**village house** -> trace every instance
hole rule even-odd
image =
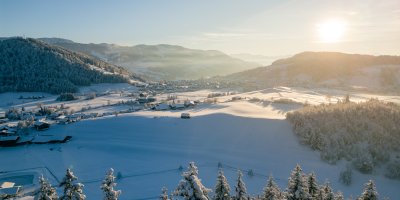
[[[158,111],[169,110],[170,108],[170,106],[169,105],[165,103],[161,103],[161,104],[155,106],[154,109]]]
[[[175,110],[179,110],[184,109],[186,108],[184,104],[176,103],[172,104],[171,103],[171,108]]]
[[[190,113],[181,113],[181,118],[184,119],[190,119],[191,118]]]
[[[0,119],[6,119],[6,113],[4,112],[0,112]]]
[[[46,122],[42,121],[38,121],[34,123],[34,128],[39,131],[41,131],[46,130],[50,128],[50,124]]]

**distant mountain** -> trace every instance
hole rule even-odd
[[[139,78],[129,72],[123,68],[105,62],[87,55],[70,51],[57,46],[53,46],[35,39],[10,38],[1,40],[0,41],[0,92],[13,91],[35,91],[55,93],[72,92],[76,92],[79,86],[85,86],[94,83],[106,83],[127,82],[130,77]]]
[[[225,75],[261,66],[250,62],[246,62],[236,58],[233,58],[219,51],[211,50],[200,50],[190,49],[178,46],[162,44],[158,45],[138,45],[129,47],[110,44],[88,44],[65,42],[54,40],[54,38],[41,38],[41,40],[74,51],[91,55],[108,62],[122,66],[132,72],[139,72],[156,79],[174,80],[181,79],[195,79],[209,77],[219,75]]]
[[[258,68],[237,73],[227,76],[227,78],[237,80],[245,80],[253,83],[257,85],[268,86],[274,86],[278,85],[289,86],[302,86],[313,87],[317,86],[336,87],[343,87],[362,88],[376,90],[395,90],[400,89],[400,56],[378,56],[340,53],[336,52],[304,52],[289,58],[275,61],[270,66]]]
[[[231,57],[240,59],[247,62],[251,62],[261,66],[266,66],[271,64],[275,61],[289,56],[271,56],[259,55],[242,53],[240,54],[230,54]]]

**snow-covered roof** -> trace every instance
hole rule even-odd
[[[0,188],[0,196],[3,195],[16,195],[18,192],[20,188],[21,187],[14,187],[10,188]]]
[[[0,136],[0,141],[9,141],[18,140],[19,136],[2,136],[1,138]]]
[[[1,182],[0,188],[10,188],[14,187],[15,183],[13,182],[3,182],[2,184]]]
[[[156,106],[156,109],[159,110],[166,110],[170,108],[171,107],[167,104],[163,104],[165,103],[161,104],[160,104]]]

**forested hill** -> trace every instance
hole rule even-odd
[[[236,80],[243,80],[250,81],[269,86],[294,86],[317,87],[325,87],[364,88],[381,92],[384,91],[399,91],[400,85],[400,56],[377,56],[369,55],[349,54],[337,52],[303,52],[287,59],[283,59],[273,62],[270,66],[253,69],[228,76],[228,78]]]
[[[129,77],[133,75],[123,68],[105,62],[86,55],[67,50],[60,47],[52,46],[36,39],[12,38],[0,40],[0,92],[14,91],[39,92],[59,93],[68,92],[76,92],[79,86],[86,86],[95,83],[114,83],[127,82]]]

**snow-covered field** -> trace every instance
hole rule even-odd
[[[27,170],[45,174],[55,186],[57,179],[61,179],[67,167],[71,167],[74,172],[85,185],[84,191],[89,199],[100,199],[102,195],[99,186],[108,168],[113,167],[116,173],[120,172],[124,178],[119,180],[117,188],[122,190],[121,199],[156,199],[165,185],[170,191],[175,189],[181,178],[178,168],[182,166],[185,170],[189,161],[195,161],[199,169],[199,176],[206,187],[214,189],[219,163],[221,163],[232,189],[237,176],[237,169],[254,170],[255,176],[243,176],[251,195],[260,194],[266,183],[268,175],[272,174],[281,188],[285,190],[290,172],[299,163],[305,172],[316,172],[320,185],[328,179],[335,190],[341,190],[346,196],[356,197],[361,193],[363,185],[368,179],[374,179],[381,197],[396,199],[400,182],[388,179],[381,174],[366,175],[353,171],[353,182],[349,187],[338,182],[339,173],[346,167],[343,161],[335,165],[330,165],[320,160],[319,153],[299,144],[288,122],[284,120],[286,112],[300,107],[300,104],[292,104],[252,102],[248,99],[256,98],[267,100],[285,98],[304,103],[317,104],[331,101],[335,103],[337,98],[342,98],[347,92],[298,89],[281,87],[217,98],[219,103],[213,104],[205,104],[183,111],[141,111],[133,113],[86,120],[67,125],[54,125],[45,133],[54,134],[64,134],[74,136],[70,142],[63,144],[52,144],[34,145],[6,148],[0,148],[0,171],[9,171],[28,168],[47,167]],[[400,103],[400,96],[377,96],[365,94],[350,94],[353,101],[361,101],[372,97]],[[197,92],[175,94],[182,99],[204,99],[211,91],[201,91]],[[93,104],[89,101],[104,103],[109,99],[119,99],[124,97],[110,95],[88,101],[75,102],[76,105]],[[38,100],[49,105],[60,103],[53,100],[57,96],[49,96],[47,100]],[[180,112],[190,112],[192,119],[180,119]],[[240,96],[246,99],[235,101],[229,101],[234,96]],[[7,101],[12,101],[11,94],[1,94],[1,98],[8,97]],[[5,109],[11,106],[3,103],[1,107]],[[84,91],[93,91],[90,87]],[[16,101],[13,106],[19,106]],[[51,176],[50,171],[56,176]],[[17,98],[19,94],[13,94]]]

